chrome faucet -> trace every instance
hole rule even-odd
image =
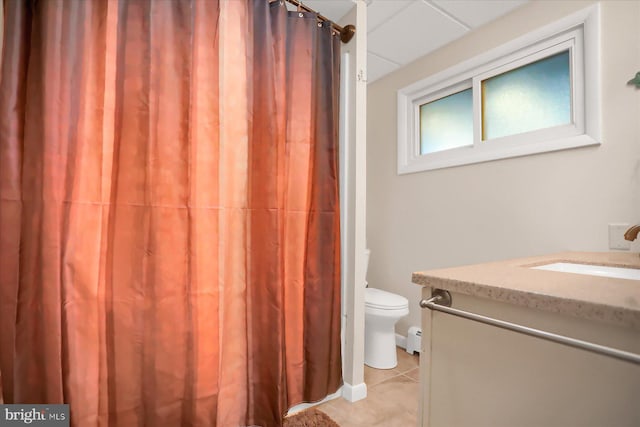
[[[634,225],[627,230],[624,235],[624,238],[629,241],[634,241],[637,237],[640,231],[640,225]]]

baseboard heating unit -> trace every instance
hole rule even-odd
[[[421,338],[422,332],[420,328],[415,326],[409,327],[407,338],[406,347],[406,351],[412,354],[415,352],[420,352],[421,346]]]

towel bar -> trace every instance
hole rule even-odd
[[[640,355],[625,351],[549,332],[473,313],[453,308],[451,308],[452,298],[448,291],[440,289],[434,289],[430,299],[424,299],[420,301],[421,308],[427,308],[467,319],[520,333],[592,352],[611,357],[628,362],[640,365]]]

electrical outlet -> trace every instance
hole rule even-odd
[[[626,250],[630,250],[631,246],[631,242],[624,239],[624,235],[625,231],[629,228],[629,224],[616,223],[608,225],[609,231],[609,249]]]

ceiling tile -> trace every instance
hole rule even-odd
[[[375,0],[367,7],[367,24],[368,32],[370,32],[411,3],[414,0]]]
[[[433,7],[420,1],[416,1],[389,20],[372,31],[368,36],[368,50],[382,57],[403,65],[408,63],[462,36],[467,30],[458,23],[449,18]]]
[[[428,0],[441,8],[472,28],[476,28],[489,22],[524,4],[528,0]]]
[[[350,0],[303,0],[302,3],[306,6],[316,11],[334,22],[337,22],[356,5]]]
[[[367,56],[367,83],[371,83],[376,80],[385,75],[399,68],[399,65],[389,61],[376,55],[369,53]]]

